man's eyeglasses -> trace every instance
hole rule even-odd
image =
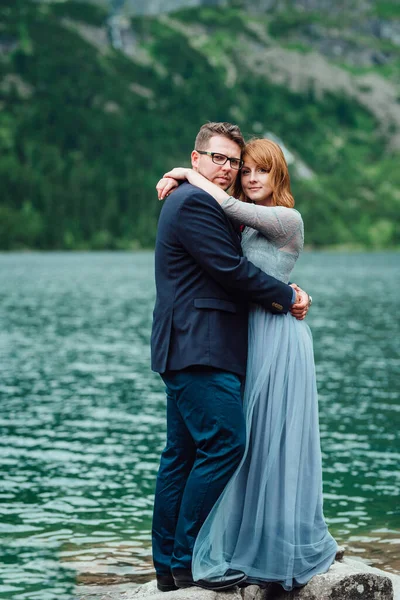
[[[224,165],[229,160],[231,168],[235,170],[240,170],[244,164],[243,160],[236,158],[231,158],[219,153],[198,150],[196,151],[200,154],[211,156],[213,162],[218,165]]]

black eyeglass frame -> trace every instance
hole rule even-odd
[[[223,154],[218,152],[213,152],[207,151],[195,150],[200,154],[207,155],[211,157],[214,164],[217,164],[221,166],[225,164],[229,160],[231,168],[235,170],[239,170],[243,167],[244,163],[245,162],[241,159],[240,159],[229,157]],[[226,160],[222,163],[218,163],[214,161],[214,156],[216,155],[224,157],[225,157]],[[239,161],[239,167],[237,167],[237,168],[232,165],[232,161]]]

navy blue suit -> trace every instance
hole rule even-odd
[[[154,312],[151,344],[152,354],[152,369],[160,373],[167,387],[167,443],[162,455],[157,481],[153,525],[153,557],[157,574],[164,575],[190,568],[194,542],[201,525],[239,463],[245,446],[245,426],[241,404],[240,387],[246,368],[248,302],[258,303],[270,311],[283,314],[289,311],[292,300],[292,288],[265,274],[242,256],[240,236],[213,197],[196,187],[184,182],[164,203],[159,220],[155,256],[155,269],[157,296]]]

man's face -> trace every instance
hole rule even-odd
[[[229,159],[224,165],[219,165],[214,163],[211,156],[200,154],[195,150],[191,154],[192,165],[193,169],[224,190],[234,183],[239,172],[231,167]],[[241,151],[240,146],[231,140],[221,135],[217,135],[210,138],[207,148],[204,148],[205,151],[221,154],[231,158],[241,159]]]

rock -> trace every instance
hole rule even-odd
[[[253,585],[241,589],[237,588],[224,592],[213,592],[194,587],[166,593],[158,592],[155,581],[145,584],[125,595],[121,595],[114,600],[400,600],[400,576],[385,572],[367,565],[360,561],[343,558],[344,549],[340,548],[338,560],[334,563],[327,573],[315,576],[305,587],[288,592],[284,591],[280,585],[272,583],[265,588]]]
[[[141,586],[135,590],[130,595],[120,599],[121,600],[205,600],[243,600],[239,588],[235,588],[232,590],[218,593],[214,591],[205,590],[197,587],[192,587],[171,592],[162,592],[158,591],[155,580]]]
[[[286,593],[279,585],[272,584],[263,590],[254,586],[247,588],[243,600],[394,600],[393,585],[389,574],[372,568],[362,562],[346,559],[334,563],[327,573],[315,576],[306,586]]]
[[[263,600],[269,597],[268,594],[272,587],[272,583],[266,588],[268,589],[263,589],[256,585],[252,585],[242,590],[242,600]]]
[[[335,558],[336,561],[342,561],[344,557],[345,551],[345,547],[341,546],[338,546]]]

